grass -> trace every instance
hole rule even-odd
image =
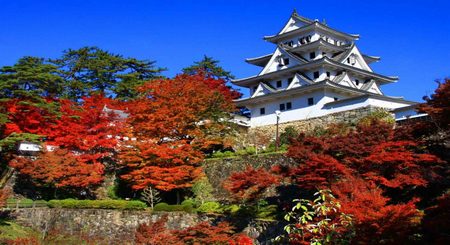
[[[221,159],[226,159],[243,158],[244,156],[247,157],[253,157],[264,156],[273,155],[284,154],[288,151],[286,150],[280,150],[276,152],[265,152],[256,154],[248,155],[240,156],[242,155],[236,155],[224,157],[210,157],[203,159],[206,161],[211,161]]]
[[[21,226],[18,224],[12,221],[0,220],[0,242],[3,240],[12,240],[18,238],[26,238],[34,236],[34,237],[38,237],[39,235],[37,232],[30,228]]]

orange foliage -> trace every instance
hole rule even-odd
[[[112,103],[110,100],[100,95],[96,95],[89,97],[84,97],[81,106],[69,100],[60,100],[60,107],[61,116],[43,129],[40,129],[42,135],[46,135],[46,145],[56,147],[56,151],[52,152],[42,152],[35,161],[28,158],[17,157],[9,162],[10,166],[16,168],[20,173],[30,177],[36,184],[61,188],[87,188],[102,183],[104,167],[102,160],[113,155],[117,142],[115,136],[120,129],[120,122],[115,119],[115,115],[108,115],[103,111],[103,107]]]
[[[236,172],[232,174],[229,178],[225,180],[224,184],[224,188],[231,192],[233,194],[234,198],[238,200],[242,199],[245,201],[253,201],[261,197],[265,190],[271,186],[278,184],[280,182],[280,178],[278,176],[271,173],[263,168],[255,169],[249,165],[246,170],[241,172]]]
[[[364,244],[372,244],[380,242],[387,244],[397,244],[402,241],[406,241],[407,237],[415,231],[420,223],[422,214],[417,209],[415,205],[415,200],[406,203],[390,204],[390,198],[383,195],[383,191],[371,183],[360,178],[354,177],[350,177],[332,186],[332,190],[338,196],[338,200],[342,206],[341,211],[352,216],[356,233],[355,241]]]
[[[426,113],[431,116],[434,122],[444,129],[448,129],[450,124],[450,79],[446,78],[444,82],[440,83],[434,94],[431,95],[431,97],[424,97],[427,103],[420,105],[419,110]]]
[[[61,188],[86,188],[100,184],[103,179],[103,172],[104,166],[98,162],[91,163],[85,162],[85,158],[77,155],[65,149],[56,149],[55,151],[49,152],[44,152],[38,156],[37,160],[21,157],[17,157],[10,162],[11,167],[16,168],[20,173],[30,177],[37,185],[50,186]]]
[[[252,240],[247,236],[243,234],[234,234],[233,227],[226,222],[221,222],[214,226],[207,222],[201,222],[194,226],[181,230],[168,230],[165,226],[168,219],[166,215],[161,218],[157,221],[150,224],[143,224],[139,226],[135,233],[135,240],[136,244],[169,245],[194,244],[219,244],[242,245],[249,245],[253,244]]]
[[[5,129],[4,134],[8,135],[12,133],[28,133],[42,135],[46,128],[56,119],[56,115],[50,112],[50,107],[43,106],[39,107],[32,103],[25,100],[11,99],[6,102],[2,102],[2,106],[6,109],[5,113],[7,113],[9,122],[5,124]],[[51,100],[47,100],[48,104],[52,102]]]
[[[231,96],[224,96],[220,88],[216,83],[223,83],[200,75],[179,75],[173,79],[154,80],[145,84],[138,89],[142,96],[129,104],[131,114],[126,131],[138,139],[138,140],[123,147],[120,156],[124,169],[123,179],[129,181],[133,189],[142,189],[151,184],[159,189],[168,191],[173,189],[189,187],[201,172],[200,164],[203,158],[201,150],[222,142],[223,134],[228,128],[226,119],[234,108]]]

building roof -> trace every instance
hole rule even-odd
[[[346,57],[350,54],[355,45],[353,42],[352,44],[343,51],[334,55],[332,58],[334,60],[338,62],[342,62],[345,58]]]
[[[251,102],[257,102],[263,100],[281,97],[290,96],[296,94],[307,92],[328,87],[331,88],[335,88],[346,91],[346,92],[357,95],[361,95],[368,92],[366,91],[362,91],[345,86],[337,84],[329,80],[324,80],[310,85],[297,87],[287,90],[276,90],[269,94],[253,97],[246,98],[235,100],[235,103],[239,106],[243,106]]]
[[[122,110],[112,109],[109,108],[105,105],[104,104],[103,112],[108,113],[112,113],[118,118],[116,119],[123,120],[124,120],[128,118],[129,114]]]
[[[403,103],[412,105],[417,104],[417,102],[411,101],[406,100],[401,97],[394,97],[377,94],[371,92],[350,87],[338,84],[334,82],[327,79],[323,81],[315,83],[310,85],[298,87],[287,90],[276,90],[271,93],[251,98],[252,97],[235,100],[235,103],[239,106],[244,106],[247,104],[254,102],[258,102],[266,100],[289,96],[296,94],[309,92],[313,90],[328,88],[331,88],[354,95],[354,96],[346,99],[330,102],[325,105],[329,106],[336,105],[354,100],[365,98],[373,98],[387,101]]]
[[[372,98],[386,101],[403,103],[408,104],[411,106],[413,106],[417,104],[417,102],[411,101],[406,100],[401,97],[393,97],[366,92],[365,94],[348,98],[340,100],[329,102],[324,105],[324,106],[328,107],[333,106],[338,106],[341,104],[345,104],[345,103],[357,100]]]
[[[269,62],[271,57],[272,57],[273,53],[271,53],[263,56],[252,58],[248,58],[245,60],[247,63],[263,67]]]
[[[338,46],[334,44],[332,44],[322,39],[318,39],[318,40],[308,43],[296,46],[297,47],[293,47],[288,51],[295,52],[301,52],[312,49],[316,49],[319,47],[323,47],[328,49],[332,49],[338,51],[345,51],[348,46],[341,45],[343,46]]]
[[[323,58],[311,61],[307,63],[301,64],[284,69],[267,73],[259,76],[257,75],[245,78],[232,80],[232,83],[239,86],[249,86],[262,80],[262,81],[274,79],[276,77],[282,77],[288,75],[293,75],[299,70],[312,68],[324,65],[328,65],[340,68],[344,70],[353,72],[359,74],[377,79],[381,83],[386,83],[395,82],[399,77],[390,77],[379,74],[358,68],[345,64],[343,64],[327,57],[323,57]]]
[[[371,56],[363,54],[362,53],[363,58],[366,62],[368,64],[375,62],[377,62],[381,60],[382,59],[378,56]]]
[[[311,23],[296,29],[280,34],[269,36],[265,36],[264,39],[271,42],[276,43],[282,40],[288,39],[301,34],[304,33],[308,32],[314,29],[329,33],[331,34],[350,41],[357,40],[359,37],[359,35],[345,33],[329,27],[327,25],[323,24],[316,20]]]

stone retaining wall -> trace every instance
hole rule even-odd
[[[53,230],[66,234],[75,235],[83,234],[88,237],[101,237],[107,239],[109,244],[117,244],[117,240],[122,244],[133,244],[135,230],[139,225],[144,223],[155,222],[164,215],[168,214],[168,221],[166,225],[170,229],[183,229],[194,225],[203,219],[207,219],[206,215],[203,217],[195,214],[191,214],[182,212],[174,212],[166,213],[162,212],[152,213],[148,211],[134,211],[120,210],[98,209],[79,209],[35,208],[22,208],[24,209],[13,210],[12,214],[15,218],[17,223],[34,229],[44,234]]]
[[[129,211],[102,209],[69,209],[47,208],[25,208],[11,211],[11,215],[15,217],[15,221],[21,225],[32,228],[44,235],[51,231],[55,231],[59,234],[64,234],[86,238],[102,238],[103,240],[95,244],[134,244],[134,233],[138,226],[144,223],[155,222],[163,216],[168,214],[168,220],[166,224],[168,229],[182,229],[193,226],[202,221],[209,221],[214,222],[226,220],[238,228],[237,232],[243,232],[254,239],[256,244],[270,244],[270,240],[282,233],[284,224],[279,222],[239,219],[239,222],[245,226],[236,225],[229,217],[212,215],[193,214],[182,212],[162,212],[136,211]]]
[[[279,124],[279,133],[283,132],[285,128],[291,126],[295,128],[299,132],[311,132],[316,129],[325,128],[329,125],[335,123],[349,123],[351,124],[356,122],[363,117],[368,115],[373,112],[381,108],[370,106],[366,106],[368,107],[364,107],[352,110],[340,112],[335,113],[320,117],[312,118],[304,120],[295,121],[284,123]],[[245,141],[251,144],[252,141],[258,134],[261,139],[261,135],[267,137],[265,138],[273,139],[275,138],[276,130],[276,125],[269,125],[265,126],[250,128],[242,138],[246,138]]]

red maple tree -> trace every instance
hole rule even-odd
[[[274,185],[278,184],[280,180],[279,176],[275,175],[263,168],[254,169],[252,166],[248,166],[246,170],[241,172],[234,172],[230,177],[225,180],[223,184],[224,188],[232,193],[233,197],[237,200],[249,201],[250,202],[260,198],[266,189]]]
[[[71,152],[66,149],[57,149],[53,151],[46,151],[39,155],[37,159],[32,159],[24,157],[17,157],[10,162],[10,166],[16,168],[21,174],[29,176],[37,186],[42,186],[71,189],[85,189],[99,184],[103,179],[103,172],[104,166],[99,162],[87,163],[82,157]]]
[[[167,244],[173,245],[190,244],[214,244],[245,245],[249,245],[253,244],[252,240],[247,236],[243,234],[234,232],[234,228],[228,222],[220,222],[216,225],[212,225],[208,222],[204,221],[182,230],[170,230],[165,227],[168,219],[167,214],[155,222],[148,224],[143,224],[139,226],[135,233],[135,243],[140,244],[164,245]]]
[[[201,174],[200,164],[203,158],[202,150],[212,145],[222,143],[223,136],[228,127],[226,119],[234,109],[231,96],[224,96],[221,89],[217,90],[211,79],[200,75],[179,75],[172,79],[162,79],[149,82],[138,88],[141,96],[129,105],[130,116],[128,123],[127,132],[139,139],[124,146],[120,155],[124,172],[122,178],[126,180],[131,184],[133,189],[142,189],[150,185],[162,190],[168,191],[191,186],[193,181]]]
[[[103,181],[104,166],[102,161],[107,157],[111,157],[114,153],[117,142],[115,137],[120,130],[120,122],[116,120],[116,115],[105,113],[104,106],[112,104],[111,100],[106,98],[101,95],[95,95],[83,98],[81,105],[68,100],[60,100],[60,117],[39,130],[46,137],[45,146],[57,149],[53,152],[44,150],[38,157],[36,161],[18,156],[14,160],[10,161],[10,165],[39,184],[44,185],[51,185],[58,188],[88,188],[99,184]]]
[[[417,231],[422,215],[415,205],[416,198],[406,203],[392,203],[390,198],[383,194],[383,190],[376,186],[373,182],[367,181],[358,177],[350,176],[332,186],[332,191],[338,196],[338,200],[342,207],[341,211],[352,216],[356,236],[352,239],[357,243],[366,244],[372,244],[380,242],[387,244],[394,244],[400,241],[407,241],[408,236]]]

